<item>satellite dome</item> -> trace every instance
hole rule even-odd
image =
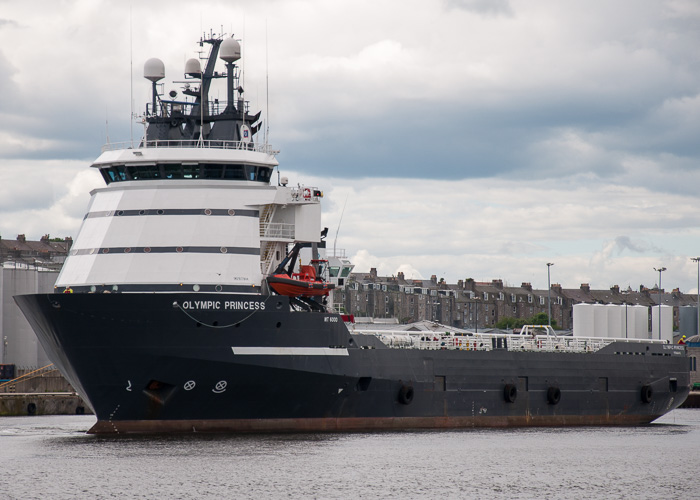
[[[151,58],[146,61],[144,65],[144,78],[148,79],[154,83],[164,78],[164,62],[157,58]]]
[[[221,42],[219,58],[227,62],[231,63],[240,59],[241,57],[241,48],[239,42],[233,38],[229,38]]]
[[[191,58],[186,61],[185,68],[185,74],[194,77],[200,77],[202,72],[201,67],[199,60],[194,58]]]

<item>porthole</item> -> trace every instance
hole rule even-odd
[[[123,210],[120,210],[116,212],[117,217],[118,216],[122,216],[124,214]]]
[[[215,291],[220,292],[224,289],[223,288],[221,285],[216,285],[215,287]]]
[[[112,287],[112,291],[115,292],[117,292],[119,288],[117,285],[113,285]]]
[[[278,301],[276,305],[277,310],[278,309],[280,309],[284,306],[283,305],[281,301]]]
[[[210,216],[212,213],[211,209],[205,209],[204,212],[205,215]]]
[[[92,293],[96,292],[96,287],[95,285],[91,285],[90,288],[90,292]]]
[[[151,248],[149,247],[144,247],[144,251],[145,253],[149,253],[151,252]]]
[[[139,210],[139,215],[144,215],[146,214],[146,210]]]
[[[228,215],[233,216],[235,215],[235,210],[231,209],[228,210]]]
[[[226,254],[228,250],[227,251],[227,247],[221,247],[220,249],[221,253]]]
[[[107,248],[103,248],[102,251],[103,254],[105,254],[109,253],[109,249]]]
[[[158,215],[162,215],[164,214],[164,210],[160,209],[158,209],[157,212]]]
[[[131,248],[130,247],[126,247],[124,250],[124,253],[129,253],[131,252]]]
[[[183,247],[176,247],[176,252],[180,253],[183,252]]]
[[[276,328],[279,328],[277,329],[281,328],[282,324],[281,322],[277,322],[276,324]]]
[[[196,284],[194,285],[193,286],[193,290],[196,292],[200,291],[200,285]]]

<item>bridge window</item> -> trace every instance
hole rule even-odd
[[[101,168],[100,171],[106,183],[126,181],[166,179],[219,179],[261,182],[268,184],[272,174],[272,167],[238,164],[197,163],[189,164],[169,164],[133,165],[118,165]]]

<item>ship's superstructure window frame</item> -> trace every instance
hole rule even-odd
[[[251,181],[269,184],[272,175],[273,167],[269,166],[262,166],[238,163],[176,163],[122,164],[100,167],[100,172],[107,185],[114,182],[152,180],[193,179],[230,180],[239,181]]]

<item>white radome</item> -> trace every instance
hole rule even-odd
[[[223,60],[230,63],[239,60],[241,57],[241,47],[239,42],[232,38],[228,38],[221,43],[219,57]]]
[[[165,77],[165,72],[164,65],[163,61],[157,58],[152,58],[147,60],[144,64],[144,78],[145,78],[155,83]]]

